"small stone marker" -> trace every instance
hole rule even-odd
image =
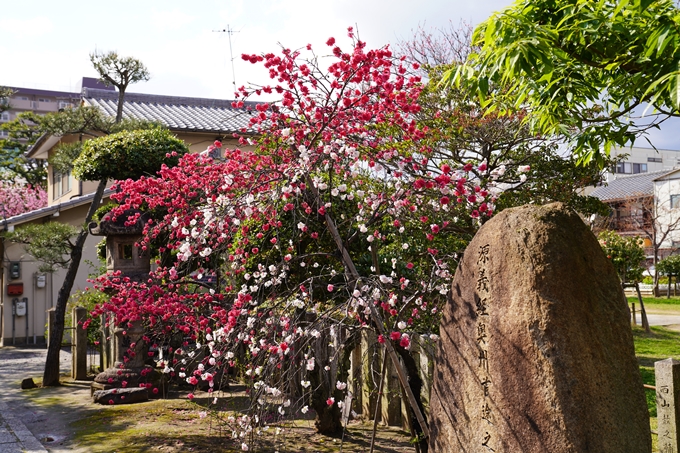
[[[146,388],[138,387],[132,388],[118,388],[107,390],[98,390],[93,393],[93,402],[105,405],[131,404],[135,403],[149,401],[148,393]]]
[[[618,277],[593,234],[576,214],[559,204],[543,206],[526,206],[503,211],[483,226],[468,247],[454,277],[451,299],[444,310],[440,331],[441,340],[435,364],[430,417],[430,452],[441,453],[456,451],[474,453],[651,453],[651,435],[643,385],[635,357],[628,310]]]
[[[680,390],[680,362],[674,359],[668,359],[655,362],[656,395],[658,428],[658,451],[661,453],[679,453],[680,440],[678,429],[678,423],[680,420],[680,395],[676,392]]]
[[[32,389],[37,388],[37,386],[33,380],[32,378],[25,378],[27,379],[23,379],[21,383],[21,389]]]

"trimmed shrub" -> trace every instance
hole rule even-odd
[[[155,175],[162,165],[173,166],[177,164],[179,157],[189,152],[186,145],[169,131],[164,129],[156,128],[147,130],[124,131],[90,140],[84,143],[82,152],[74,163],[74,175],[81,180],[98,181],[108,179],[122,180],[127,179],[136,179],[145,175]],[[174,151],[177,155],[167,156]]]

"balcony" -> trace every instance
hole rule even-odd
[[[609,229],[619,232],[632,232],[644,230],[648,230],[652,228],[652,221],[648,216],[642,215],[619,216],[617,217],[610,217],[609,222]]]

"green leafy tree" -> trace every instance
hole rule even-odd
[[[88,234],[87,226],[101,202],[108,179],[118,179],[114,168],[107,168],[106,174],[102,173],[104,178],[100,180],[85,218],[84,224],[77,236],[71,248],[71,259],[62,285],[59,291],[55,308],[55,327],[50,333],[50,338],[43,377],[43,386],[59,385],[59,352],[64,330],[66,309],[69,298],[82,257],[83,248]],[[137,60],[129,57],[121,58],[114,52],[106,54],[99,54],[95,52],[89,56],[95,68],[100,73],[100,79],[106,83],[116,86],[119,90],[118,113],[113,124],[123,125],[122,114],[125,90],[130,83],[149,79],[149,73],[143,64]],[[80,166],[74,166],[75,174],[85,173]],[[130,170],[130,167],[123,168],[119,166],[120,171]],[[75,150],[69,149],[71,155],[76,154]],[[96,141],[101,139],[94,139],[95,143],[88,146],[97,146]],[[80,161],[84,167],[85,162]],[[174,151],[169,149],[165,152]],[[124,163],[130,165],[129,161]]]
[[[187,146],[166,130],[158,129],[126,131],[90,140],[84,143],[82,158],[78,158],[74,164],[74,174],[85,180],[100,180],[100,184],[86,216],[84,224],[88,225],[100,204],[106,181],[110,179],[120,179],[137,178],[144,174],[153,174],[165,164],[170,166],[176,164],[177,156],[188,152]],[[58,365],[59,361],[59,349],[50,347],[54,342],[61,344],[67,303],[82,256],[83,246],[88,233],[86,228],[81,228],[73,242],[69,242],[70,254],[66,276],[58,294],[55,312],[55,328],[50,334],[50,342],[43,380],[43,386],[57,385],[59,381]],[[142,155],[139,150],[145,150]]]
[[[0,113],[5,111],[10,108],[9,98],[15,93],[11,88],[0,86]]]
[[[427,30],[420,25],[410,40],[397,43],[398,52],[410,62],[414,72],[428,82],[419,97],[420,111],[416,116],[421,124],[425,125],[429,139],[439,158],[456,167],[471,164],[483,186],[495,187],[500,191],[495,210],[531,203],[542,204],[559,201],[584,215],[608,213],[609,208],[599,200],[582,194],[582,188],[599,184],[602,180],[603,170],[593,162],[587,165],[579,165],[575,157],[558,149],[565,138],[559,134],[539,135],[533,134],[525,118],[533,113],[527,110],[520,110],[512,114],[500,115],[490,105],[484,106],[469,101],[475,93],[469,85],[446,87],[439,83],[443,75],[461,65],[471,53],[477,50],[472,44],[472,27],[462,22],[457,28],[451,23],[448,28]],[[614,159],[606,159],[606,169],[615,165]],[[498,92],[506,90],[503,84],[492,90]]]
[[[40,186],[46,189],[47,175],[45,160],[31,159],[26,156],[28,149],[40,136],[41,132],[35,128],[36,124],[32,121],[36,115],[31,112],[24,112],[11,121],[0,124],[0,130],[8,132],[8,137],[0,141],[0,171],[2,179],[8,181],[14,181],[18,179],[22,179],[32,186]]]
[[[638,237],[634,237],[622,236],[613,231],[607,230],[602,232],[598,235],[598,239],[608,258],[613,264],[623,284],[630,283],[635,283],[641,281],[644,268],[642,265],[645,259],[644,249],[642,245],[642,240]]]
[[[676,279],[676,286],[677,284],[677,279],[680,274],[680,255],[672,255],[660,261],[656,266],[656,271],[660,274],[668,276],[668,282],[667,297],[670,298],[670,291],[672,278],[675,277]]]
[[[127,87],[132,83],[143,81],[147,81],[151,78],[148,70],[142,62],[132,57],[125,57],[119,56],[117,52],[113,51],[105,53],[100,53],[95,51],[90,55],[90,59],[95,69],[99,74],[101,82],[109,86],[114,85],[119,90],[119,96],[116,119],[117,122],[122,120],[123,108],[123,101]]]
[[[610,230],[606,230],[599,233],[598,238],[601,246],[607,257],[612,263],[621,280],[623,288],[627,287],[634,286],[637,292],[641,311],[642,325],[647,332],[651,332],[644,305],[639,289],[639,283],[642,279],[644,270],[643,265],[645,257],[643,242],[639,237],[622,236],[615,232]]]
[[[65,172],[72,169],[74,160],[80,155],[82,145],[86,139],[127,130],[137,130],[163,127],[160,123],[131,119],[125,119],[119,122],[104,113],[97,107],[79,106],[41,115],[32,112],[23,112],[11,121],[0,125],[0,129],[8,131],[8,138],[0,141],[0,170],[4,171],[5,177],[13,180],[18,176],[32,185],[46,186],[47,176],[47,167],[44,160],[28,158],[26,154],[31,146],[43,135],[66,136],[76,136],[78,141],[58,145],[47,161],[56,171]]]
[[[176,165],[179,157],[189,151],[183,141],[177,138],[167,129],[151,129],[147,130],[124,131],[87,141],[83,144],[82,151],[74,162],[75,176],[81,180],[105,180],[110,178],[121,179],[136,179],[144,175],[154,175],[163,164],[170,166]]]
[[[581,195],[582,188],[599,184],[602,180],[603,170],[594,162],[579,166],[576,158],[558,151],[563,136],[538,136],[532,133],[525,119],[531,112],[522,111],[502,116],[488,107],[469,102],[470,93],[464,87],[445,89],[436,82],[450,66],[436,66],[429,71],[429,83],[419,99],[421,110],[418,116],[421,123],[427,126],[428,136],[434,143],[440,157],[454,166],[473,165],[473,170],[483,186],[496,187],[499,193],[496,211],[529,203],[543,204],[558,201],[583,214],[607,214],[609,208],[597,198]],[[614,166],[614,160],[606,158],[606,168]]]
[[[594,159],[603,167],[603,154],[608,155],[611,144],[622,146],[671,117],[680,115],[680,11],[673,0],[623,0],[614,2],[570,0],[518,0],[514,5],[493,15],[475,30],[472,43],[481,49],[469,58],[466,65],[449,71],[443,80],[470,87],[476,92],[483,105],[504,113],[526,108],[532,113],[525,118],[534,132],[546,134],[563,134],[572,138],[583,163]],[[653,116],[635,117],[636,109],[647,104]],[[502,91],[492,91],[495,84],[508,88]]]
[[[42,224],[28,224],[12,232],[5,235],[5,240],[12,242],[24,244],[26,252],[42,263],[39,267],[39,271],[52,273],[61,268],[67,268],[71,260],[70,252],[73,245],[72,238],[78,234],[78,229],[70,225],[56,222],[49,222]]]

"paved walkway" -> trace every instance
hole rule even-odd
[[[40,376],[44,367],[46,352],[44,347],[32,347],[8,347],[0,348],[0,453],[47,453],[48,451],[25,425],[31,421],[21,419],[31,413],[27,407],[26,398],[21,395],[20,382],[23,378],[30,376]],[[60,356],[60,367],[62,372],[70,369],[70,353],[62,350]]]
[[[650,326],[659,326],[680,325],[680,315],[664,314],[649,314],[648,312],[647,316]],[[637,325],[641,325],[641,316],[640,312],[636,308],[636,319]]]
[[[26,427],[22,421],[14,417],[11,410],[4,402],[0,401],[0,452],[5,453],[29,453],[48,452],[43,446]]]

